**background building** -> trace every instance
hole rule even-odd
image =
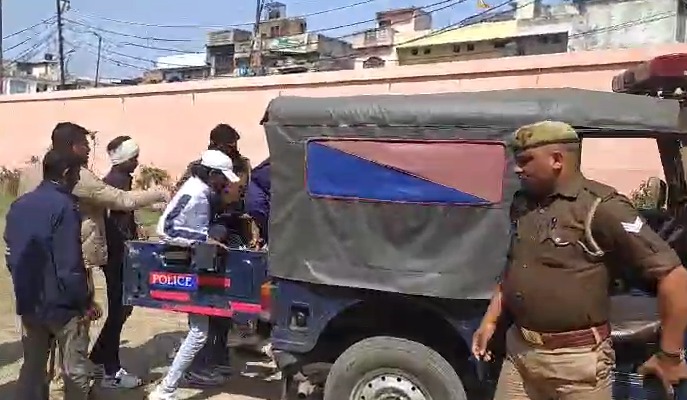
[[[307,33],[307,21],[301,17],[287,17],[285,4],[276,2],[266,4],[259,27],[259,40],[254,40],[253,33],[245,30],[233,29],[212,32],[208,34],[206,49],[211,76],[245,76],[253,74],[250,62],[251,50],[262,52],[262,64],[267,74],[288,73],[345,69],[352,69],[353,62],[350,56],[352,52],[351,44],[342,40],[328,37],[320,34]]]
[[[17,61],[5,64],[4,69],[4,80],[0,82],[3,86],[3,93],[8,94],[14,94],[37,93],[57,90],[59,86],[59,64],[54,58],[52,54],[49,53],[44,55],[43,59],[35,62],[27,61]]]
[[[355,68],[378,68],[397,65],[396,46],[409,40],[415,39],[431,32],[432,24],[431,14],[415,7],[380,12],[376,14],[377,27],[359,33],[352,37],[352,46],[355,51]]]

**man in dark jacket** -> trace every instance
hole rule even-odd
[[[251,178],[246,195],[246,211],[255,222],[259,228],[261,241],[265,244],[268,244],[268,225],[270,209],[270,195],[271,185],[270,172],[271,168],[270,159],[268,158],[251,171]]]
[[[80,160],[69,153],[50,150],[43,159],[43,181],[36,189],[18,198],[11,206],[6,218],[5,240],[7,245],[7,265],[11,272],[16,302],[16,310],[21,319],[23,327],[22,340],[24,359],[18,383],[17,399],[28,400],[48,400],[49,384],[46,374],[46,365],[53,337],[57,341],[61,355],[66,400],[85,400],[89,396],[91,365],[86,357],[88,349],[88,320],[99,317],[101,312],[95,304],[89,290],[81,246],[81,218],[75,197],[70,193],[79,180]]]
[[[104,375],[100,383],[102,387],[128,389],[138,387],[143,383],[141,379],[122,368],[119,357],[119,348],[123,326],[132,312],[132,306],[123,306],[122,299],[122,271],[124,262],[125,242],[138,238],[138,228],[133,211],[127,211],[107,210],[105,218],[105,225],[108,256],[108,264],[102,267],[106,280],[108,305],[106,321],[92,350],[90,357],[91,361],[103,367]],[[107,152],[113,166],[107,175],[102,179],[106,184],[124,191],[131,191],[133,179],[132,175],[138,166],[139,146],[128,136],[119,136],[107,144]]]
[[[242,157],[238,149],[238,141],[241,139],[239,134],[232,126],[225,124],[219,124],[211,130],[208,150],[219,150],[231,157],[234,165],[240,164],[240,161],[248,162],[246,158]],[[176,184],[177,191],[191,175],[191,170],[192,166],[200,164],[200,160],[193,160],[188,166],[185,172]]]

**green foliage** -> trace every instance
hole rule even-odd
[[[18,192],[20,173],[19,169],[9,169],[3,166],[0,169],[0,192],[4,195],[12,197],[17,197]]]
[[[144,190],[156,186],[161,186],[167,188],[171,188],[172,184],[171,176],[166,170],[153,166],[141,165],[138,176],[135,182],[135,187]]]
[[[650,186],[648,181],[643,181],[638,188],[632,191],[629,197],[634,206],[638,209],[650,209],[656,207],[656,194],[652,190]]]

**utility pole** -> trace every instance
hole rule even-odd
[[[3,2],[4,1],[0,0],[0,95],[4,94],[4,67],[3,46],[3,35],[4,37],[3,29]]]
[[[95,76],[95,85],[96,89],[99,85],[100,65],[101,58],[102,40],[102,36],[94,32],[93,33],[98,39],[98,47],[97,58]]]
[[[261,72],[262,68],[262,38],[260,32],[260,25],[262,17],[262,13],[264,4],[264,0],[256,0],[256,9],[255,22],[253,32],[253,39],[251,45],[251,65],[253,70],[256,74]]]
[[[64,47],[63,29],[62,12],[63,12],[62,5],[62,0],[56,0],[57,19],[58,35],[58,50],[59,54],[60,74],[60,86],[59,90],[64,90],[66,82],[65,68]]]

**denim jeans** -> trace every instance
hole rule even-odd
[[[174,392],[176,389],[184,373],[189,367],[198,353],[203,347],[207,341],[209,328],[209,317],[204,315],[189,314],[189,331],[174,359],[170,368],[161,384],[161,388],[166,392]]]

